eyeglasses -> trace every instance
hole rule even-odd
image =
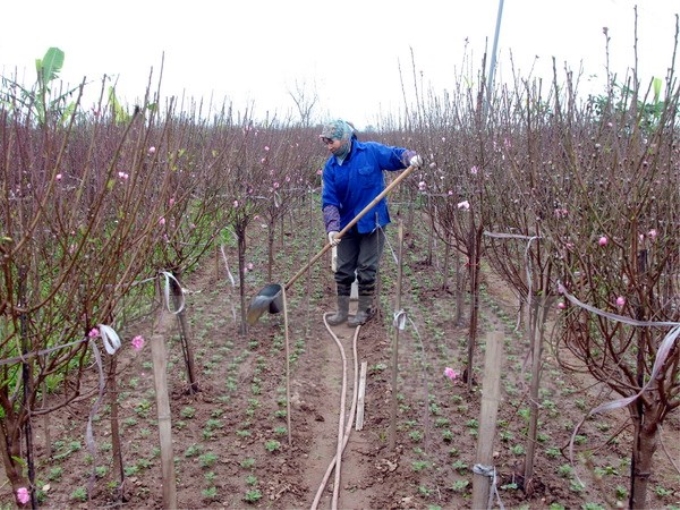
[[[321,140],[324,145],[330,145],[334,143],[334,140],[330,138],[324,137],[322,137]]]

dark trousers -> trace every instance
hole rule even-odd
[[[355,272],[358,282],[358,296],[373,296],[375,292],[375,285],[377,272],[385,241],[383,232],[380,228],[368,234],[359,234],[353,229],[343,236],[337,248],[337,269],[335,273],[335,279],[337,286],[337,292],[339,296],[350,296],[351,286],[355,279]]]

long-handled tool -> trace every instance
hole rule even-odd
[[[281,293],[282,289],[280,284],[273,283],[266,286],[252,299],[247,312],[247,320],[248,324],[253,325],[266,310],[272,313],[280,313],[282,306],[282,298]],[[417,167],[410,166],[403,171],[378,195],[347,224],[334,238],[339,239],[344,235],[364,216],[374,207],[394,188],[413,171]],[[289,289],[296,280],[300,277],[320,258],[333,246],[329,242],[304,266],[285,284],[285,290]]]

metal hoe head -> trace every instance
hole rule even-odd
[[[282,285],[278,284],[269,284],[262,289],[257,295],[253,297],[247,311],[247,321],[249,325],[255,324],[261,315],[267,311],[272,314],[280,313],[283,309]]]

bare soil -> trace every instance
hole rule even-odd
[[[318,489],[337,450],[343,367],[342,354],[323,322],[323,314],[334,309],[334,284],[325,258],[289,290],[287,321],[282,314],[264,316],[244,335],[239,333],[238,289],[230,284],[220,255],[186,278],[186,311],[200,392],[190,393],[175,315],[156,311],[152,320],[129,329],[128,338],[141,333],[148,342],[139,353],[127,345],[117,354],[125,484],[118,492],[111,453],[110,410],[106,400],[92,422],[97,450],[94,459],[85,444],[85,429],[94,398],[78,403],[35,424],[37,476],[42,508],[105,508],[158,509],[163,507],[158,422],[149,340],[155,334],[163,336],[171,363],[168,374],[178,508],[311,508]],[[453,276],[443,283],[441,257],[436,248],[432,262],[427,264],[427,241],[412,236],[406,246],[401,308],[407,312],[407,326],[399,335],[398,407],[394,448],[389,448],[392,398],[391,343],[395,337],[392,321],[397,278],[391,245],[386,250],[381,278],[381,308],[375,319],[359,329],[357,362],[367,362],[363,429],[351,433],[341,460],[338,509],[470,509],[484,373],[475,368],[473,391],[442,376],[445,366],[462,372],[467,356],[467,324],[454,324],[456,301]],[[515,329],[517,305],[514,295],[497,276],[484,272],[479,342],[474,366],[484,367],[484,342],[491,330],[505,333],[502,391],[494,449],[498,494],[505,508],[607,508],[628,504],[622,493],[629,490],[631,430],[624,413],[599,415],[586,421],[580,432],[573,464],[565,451],[575,426],[592,407],[614,397],[584,374],[564,373],[548,349],[541,390],[542,410],[534,478],[527,484],[522,476],[526,443],[527,342]],[[680,505],[680,478],[660,447],[650,479],[649,508],[669,508]],[[276,272],[291,275],[321,246],[305,247],[290,230],[285,245],[278,248]],[[356,376],[352,343],[355,330],[342,325],[333,329],[344,348],[349,382],[344,414],[349,415]],[[661,437],[665,448],[677,462],[680,425],[677,414],[665,423]],[[260,248],[254,253],[255,271],[248,273],[249,297],[265,284],[264,254]],[[290,443],[287,426],[286,335],[290,348]],[[321,493],[318,508],[331,508],[335,472]],[[12,504],[11,490],[6,484],[1,501]],[[96,387],[97,370],[92,366],[92,388]],[[588,458],[580,453],[587,449],[594,451]]]

